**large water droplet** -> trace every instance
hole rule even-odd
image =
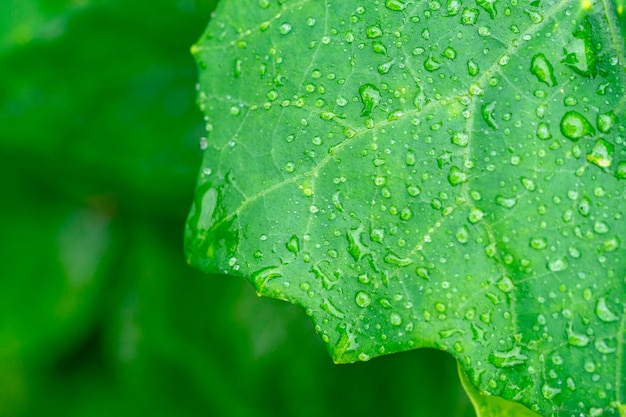
[[[495,19],[496,15],[497,15],[497,11],[495,7],[495,3],[500,0],[477,0],[477,4],[484,8],[489,14],[491,18],[491,19]]]
[[[468,177],[467,173],[466,173],[459,168],[453,165],[450,169],[450,174],[449,172],[448,179],[449,183],[453,186],[455,186],[459,185],[468,181]]]
[[[381,98],[381,94],[379,89],[374,85],[369,83],[362,85],[359,89],[359,93],[364,106],[364,107],[361,113],[362,117],[368,116],[375,107],[377,107],[380,102]]]
[[[488,103],[482,105],[482,114],[483,118],[492,129],[496,130],[498,129],[498,125],[496,121],[494,113],[497,102],[495,101]]]
[[[525,363],[528,359],[528,357],[521,353],[521,349],[519,346],[515,346],[514,348],[509,351],[503,352],[495,351],[489,358],[490,362],[496,366],[502,368],[511,367]]]
[[[538,53],[532,57],[530,71],[536,76],[539,81],[544,83],[551,87],[557,84],[557,82],[554,74],[554,70],[552,65],[543,53]]]
[[[562,134],[569,139],[573,141],[577,141],[584,136],[595,134],[595,129],[583,115],[576,111],[569,111],[562,117],[560,124],[560,129]]]
[[[611,166],[612,162],[612,158],[614,150],[614,145],[601,138],[595,141],[595,143],[591,153],[587,154],[587,161],[591,162],[601,168],[607,168]]]
[[[595,312],[599,319],[605,322],[613,322],[619,320],[619,316],[612,312],[608,306],[605,298],[602,297],[598,299],[595,309]]]

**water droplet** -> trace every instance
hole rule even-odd
[[[479,66],[473,59],[469,59],[467,62],[467,66],[469,75],[474,76],[476,76],[479,72],[480,71]]]
[[[553,272],[557,272],[566,270],[569,267],[568,262],[566,258],[556,258],[556,259],[549,261],[547,265],[548,269]]]
[[[501,368],[512,367],[517,365],[524,364],[528,360],[527,356],[521,353],[521,349],[519,346],[515,346],[514,348],[509,351],[504,352],[494,351],[489,357],[490,362],[496,366]]]
[[[595,141],[595,143],[591,153],[587,154],[587,161],[592,163],[596,165],[601,168],[607,168],[611,166],[612,162],[612,157],[614,150],[614,145],[601,138]]]
[[[390,323],[395,326],[399,326],[401,325],[403,321],[400,315],[396,313],[392,313],[390,316]]]
[[[389,9],[395,11],[400,11],[404,10],[407,6],[406,1],[400,0],[386,0],[385,6]]]
[[[468,243],[469,239],[469,229],[464,225],[457,230],[456,235],[456,239],[457,239],[459,243],[464,244]]]
[[[442,63],[438,61],[431,55],[430,55],[424,63],[424,66],[427,71],[432,72],[440,68],[442,64]]]
[[[468,216],[468,220],[471,224],[475,224],[479,222],[484,217],[484,213],[479,209],[475,207],[472,207]]]
[[[279,30],[280,34],[285,35],[291,32],[292,28],[291,24],[287,23],[284,23],[280,25]]]
[[[616,172],[615,173],[615,177],[619,179],[626,179],[626,161],[620,161],[617,166]]]
[[[591,205],[591,200],[587,197],[583,197],[579,203],[578,207],[578,211],[582,216],[587,217],[590,215],[591,209],[592,203]]]
[[[545,249],[547,246],[547,239],[543,238],[531,238],[529,244],[531,248],[539,250]]]
[[[455,186],[459,185],[468,181],[468,175],[459,168],[453,165],[450,169],[450,174],[449,172],[448,179],[449,183],[453,186]]]
[[[373,41],[372,44],[372,48],[375,53],[380,54],[386,55],[387,53],[387,49],[385,45],[380,41]]]
[[[561,392],[561,388],[550,387],[549,385],[545,384],[541,388],[542,396],[550,401],[552,399]]]
[[[462,13],[461,19],[461,23],[464,25],[473,25],[476,23],[479,13],[478,9],[473,9],[465,8]]]
[[[596,233],[603,234],[608,233],[610,230],[608,224],[605,222],[599,220],[594,222],[594,230]]]
[[[510,208],[514,207],[518,201],[514,198],[508,198],[501,195],[497,195],[495,200],[497,205],[502,206],[500,207]]]
[[[605,252],[611,252],[619,248],[621,242],[619,238],[620,237],[615,236],[608,239],[603,242],[603,248]]]
[[[402,267],[408,266],[414,262],[412,258],[406,257],[401,257],[397,255],[394,253],[390,252],[383,258],[386,263]]]
[[[368,247],[363,243],[362,238],[362,234],[364,230],[364,226],[361,224],[358,228],[347,231],[346,236],[348,240],[348,251],[355,261],[359,261],[366,255],[371,253]]]
[[[451,142],[457,145],[462,147],[466,147],[469,143],[469,135],[465,132],[456,132],[452,135],[451,140]]]
[[[612,312],[608,306],[605,298],[602,297],[598,299],[595,309],[595,312],[599,319],[605,322],[611,322],[619,320],[619,316]]]
[[[453,60],[456,58],[457,54],[456,50],[451,47],[447,47],[444,51],[442,55],[447,58],[451,60]]]
[[[508,277],[505,276],[498,281],[497,285],[499,289],[503,292],[508,293],[514,290],[515,289],[515,285],[512,280]]]
[[[409,208],[405,208],[401,210],[400,215],[400,219],[406,221],[410,220],[413,216],[413,211]]]
[[[589,337],[585,335],[579,334],[578,334],[573,331],[572,325],[570,322],[568,329],[567,327],[568,343],[574,346],[580,347],[584,347],[588,345],[589,343]]]
[[[547,123],[541,122],[537,125],[537,130],[536,134],[539,139],[543,140],[547,140],[551,138],[552,138],[549,125]]]
[[[535,75],[539,81],[544,83],[551,87],[558,85],[554,74],[554,70],[552,65],[543,53],[538,53],[532,57],[530,69],[531,73]]]
[[[299,253],[300,247],[299,240],[298,236],[294,235],[292,235],[288,242],[286,244],[287,249],[291,252],[297,255]]]
[[[578,141],[582,137],[586,135],[591,135],[595,134],[595,129],[583,115],[576,111],[568,111],[561,120],[560,125],[561,133],[567,138],[573,141]]]
[[[388,73],[391,69],[395,61],[393,60],[380,64],[377,66],[377,70],[379,74],[383,75]]]
[[[534,181],[532,179],[525,177],[521,177],[520,180],[525,189],[529,191],[534,191],[536,188]]]
[[[381,98],[381,94],[378,88],[372,84],[363,84],[359,89],[359,93],[364,106],[364,107],[361,113],[362,117],[368,116],[374,108],[376,108],[380,102]]]
[[[604,354],[608,354],[616,352],[617,348],[609,346],[606,340],[604,339],[596,339],[594,343],[594,347],[601,353]]]
[[[413,185],[407,185],[407,191],[410,196],[415,197],[419,195],[422,191],[420,188],[420,187]]]
[[[366,28],[366,36],[371,39],[379,38],[383,35],[383,31],[380,27],[376,25],[373,25]]]
[[[495,119],[494,113],[496,104],[496,100],[492,102],[488,103],[482,105],[482,113],[483,119],[487,122],[488,126],[495,130],[498,130],[498,125]]]
[[[529,10],[525,10],[526,14],[528,15],[530,19],[534,24],[538,24],[542,22],[544,18],[541,14],[535,11]]]
[[[362,291],[358,291],[355,297],[355,302],[359,307],[364,308],[370,305],[371,303],[371,297],[366,293]]]
[[[614,112],[611,111],[606,113],[599,113],[596,118],[596,124],[599,131],[603,133],[608,133],[616,122],[618,121],[617,117]]]

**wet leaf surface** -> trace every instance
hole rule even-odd
[[[202,73],[197,102],[206,115],[205,156],[186,233],[188,259],[203,270],[247,277],[260,294],[302,305],[336,362],[351,362],[420,347],[433,347],[453,353],[478,390],[519,402],[543,415],[614,415],[624,414],[626,246],[626,148],[624,144],[624,44],[615,3],[588,1],[480,1],[416,2],[389,0],[378,5],[349,1],[284,1],[279,4],[262,0],[242,9],[240,1],[223,1],[202,39],[192,48]]]

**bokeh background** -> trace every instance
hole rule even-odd
[[[407,352],[352,365],[333,365],[304,313],[292,305],[256,296],[251,286],[242,279],[201,274],[186,265],[182,245],[183,226],[192,196],[201,154],[198,143],[203,133],[202,117],[195,105],[196,67],[188,48],[201,35],[215,6],[215,0],[0,0],[0,417],[45,416],[367,416],[473,416],[473,411],[458,382],[455,363],[449,355],[430,350]]]

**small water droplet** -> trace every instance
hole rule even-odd
[[[285,35],[291,32],[292,28],[291,24],[287,23],[284,23],[280,25],[279,30],[280,34]]]
[[[395,326],[399,326],[401,325],[403,321],[400,315],[396,313],[392,313],[390,316],[390,323]]]
[[[572,325],[570,322],[568,329],[567,327],[568,343],[574,346],[580,347],[584,347],[588,345],[589,343],[589,337],[585,335],[579,334],[578,334],[573,331]]]
[[[461,23],[464,25],[473,25],[476,23],[479,13],[478,9],[475,9],[465,8],[462,13],[461,19]]]
[[[469,239],[469,230],[466,225],[462,225],[457,231],[456,234],[456,238],[459,243],[464,244],[468,243]]]
[[[355,302],[359,307],[364,308],[370,305],[371,303],[371,297],[366,293],[362,291],[358,291],[355,297]]]
[[[620,161],[617,166],[616,172],[615,173],[615,177],[618,179],[626,179],[626,161]]]
[[[595,129],[583,115],[576,111],[568,111],[561,120],[560,125],[561,133],[567,138],[573,141],[577,141],[585,135],[591,135],[595,134]]]
[[[566,258],[556,258],[556,259],[549,261],[547,265],[548,269],[553,272],[557,272],[566,270],[569,267],[568,262]]]
[[[528,10],[525,10],[526,14],[528,15],[530,19],[534,24],[538,24],[542,22],[544,18],[541,14],[535,11],[526,9]]]
[[[598,113],[596,120],[596,124],[599,131],[603,133],[608,133],[616,122],[618,121],[617,117],[614,112],[611,111],[606,113]]]
[[[400,11],[404,10],[407,6],[407,5],[406,1],[402,0],[386,0],[385,6],[389,9],[395,11]]]
[[[479,66],[473,59],[469,59],[467,62],[467,66],[469,75],[474,76],[476,76],[479,72],[480,71]]]
[[[386,55],[387,53],[387,49],[385,45],[380,41],[373,41],[372,44],[372,48],[375,53],[380,54]]]
[[[529,191],[534,191],[536,188],[534,181],[532,179],[525,177],[521,177],[520,180],[525,189]]]
[[[553,398],[561,392],[561,389],[559,388],[552,387],[546,384],[544,384],[541,389],[542,395],[545,398],[549,400],[553,399]]]
[[[380,26],[374,25],[367,27],[366,32],[366,36],[371,39],[380,38],[383,34],[383,32]]]
[[[475,207],[472,207],[468,216],[468,220],[471,224],[475,224],[479,222],[484,217],[484,213],[479,209]]]
[[[537,130],[536,134],[539,139],[543,140],[547,140],[551,138],[552,138],[549,125],[547,123],[541,122],[539,124],[538,122]]]
[[[299,253],[300,247],[299,240],[298,236],[294,235],[292,235],[288,242],[286,244],[287,249],[291,252],[297,255]]]
[[[547,246],[547,239],[543,238],[531,238],[529,244],[531,248],[539,250],[545,249]]]
[[[469,143],[469,135],[465,132],[456,132],[452,135],[451,140],[451,142],[457,145],[462,147],[466,147]]]

